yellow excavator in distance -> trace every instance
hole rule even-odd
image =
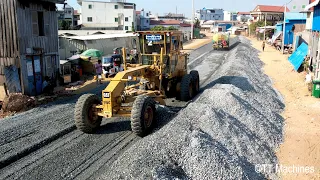
[[[95,94],[85,94],[80,97],[76,103],[74,115],[76,127],[83,132],[88,133],[94,133],[100,126],[102,118],[123,117],[131,117],[131,128],[134,133],[142,137],[150,133],[155,123],[156,109],[156,104],[166,105],[165,98],[175,98],[182,101],[190,101],[199,91],[199,84],[200,80],[198,71],[193,70],[188,73],[187,68],[187,64],[189,55],[181,52],[182,48],[182,43],[183,33],[179,31],[140,31],[135,33],[139,38],[138,46],[140,47],[139,59],[137,64],[129,64],[124,61],[124,71],[118,72],[116,76],[112,78],[109,84],[102,92],[102,101]],[[123,59],[126,59],[126,50],[123,48]]]

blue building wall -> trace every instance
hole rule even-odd
[[[313,25],[312,30],[316,31],[320,31],[320,4],[318,4],[318,5],[314,7],[313,23]]]
[[[146,30],[150,29],[150,20],[149,13],[145,11],[141,11],[140,18],[140,22],[141,30]]]

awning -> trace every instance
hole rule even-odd
[[[316,0],[310,4],[306,6],[304,10],[307,11],[311,8],[319,4],[320,0]]]
[[[308,52],[308,45],[306,43],[302,43],[297,49],[289,58],[290,59],[288,59],[290,63],[294,66],[294,70],[297,71],[303,62]]]

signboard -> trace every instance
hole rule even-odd
[[[40,73],[41,72],[40,57],[38,56],[34,56],[34,63],[35,73]]]
[[[294,66],[294,70],[297,71],[303,62],[308,52],[308,45],[306,43],[302,43],[297,49],[289,58],[289,62]]]
[[[149,41],[158,41],[162,40],[162,36],[160,35],[146,35],[146,39]]]
[[[28,61],[27,64],[27,72],[28,76],[33,76],[33,68],[32,61]]]

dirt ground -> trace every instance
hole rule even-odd
[[[298,73],[293,70],[293,67],[288,60],[288,55],[282,55],[281,52],[275,50],[272,46],[266,45],[265,52],[260,53],[260,59],[265,63],[264,70],[267,75],[272,79],[274,86],[282,95],[285,101],[285,110],[282,115],[285,120],[284,142],[276,153],[279,159],[279,165],[286,167],[307,167],[314,168],[314,173],[305,173],[306,171],[297,172],[300,170],[294,169],[295,173],[283,170],[280,174],[281,179],[320,179],[320,99],[317,99],[311,96],[311,92],[308,91],[308,87],[305,83],[305,77],[306,73]],[[251,38],[254,47],[261,51],[262,42]]]
[[[192,51],[201,47],[202,46],[207,44],[211,42],[212,38],[212,34],[210,33],[205,33],[206,35],[207,36],[201,39],[195,39],[191,41],[184,44],[183,47],[184,48],[183,51],[184,52],[188,53]]]

